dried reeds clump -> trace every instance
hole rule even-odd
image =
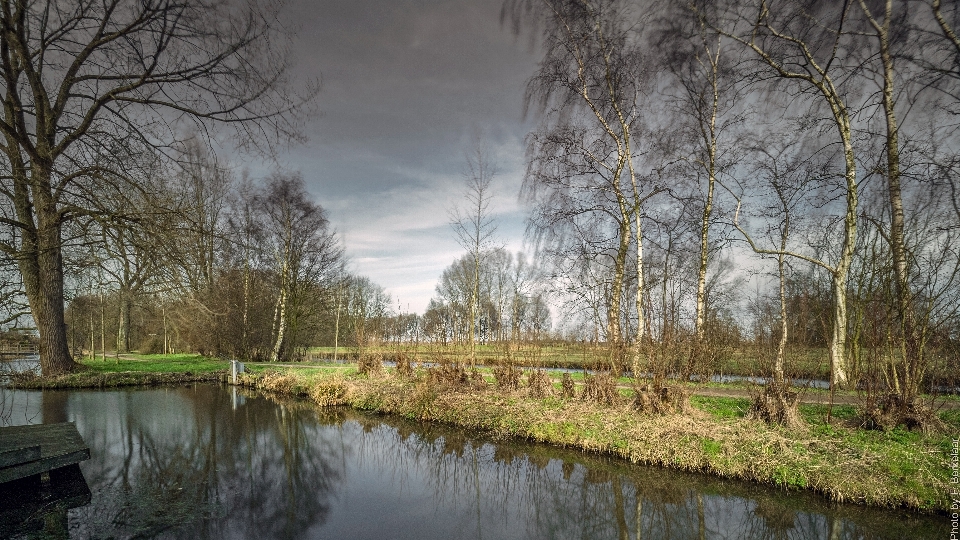
[[[358,368],[358,373],[366,375],[372,375],[381,373],[383,370],[383,361],[382,354],[378,352],[373,354],[365,353],[360,355],[357,362]]]
[[[529,393],[532,398],[543,398],[551,395],[553,389],[550,379],[545,370],[539,369],[534,369],[528,373],[527,385],[529,389]]]
[[[317,381],[310,389],[310,398],[320,406],[330,406],[345,405],[348,388],[346,383],[342,380],[338,378],[330,378]]]
[[[427,370],[427,383],[434,386],[461,387],[470,386],[471,383],[470,376],[461,364],[444,360],[437,365]]]
[[[515,367],[511,364],[506,364],[497,366],[493,368],[493,374],[498,388],[507,391],[514,391],[520,388],[522,374],[522,370]]]
[[[917,429],[924,433],[936,433],[944,430],[945,426],[933,409],[925,404],[919,397],[907,398],[896,392],[887,392],[878,397],[870,396],[861,408],[860,412],[861,424],[864,428],[888,431],[901,425],[911,430]]]
[[[762,387],[761,391],[753,397],[751,405],[746,414],[747,418],[759,420],[773,424],[777,424],[789,427],[798,427],[805,424],[798,410],[799,398],[798,393],[790,389],[788,385],[772,382]]]
[[[617,387],[617,382],[613,375],[608,372],[602,372],[595,375],[585,375],[584,380],[584,386],[581,395],[582,400],[603,404],[611,405],[619,399],[619,393]]]
[[[575,397],[576,393],[575,384],[571,375],[569,372],[564,372],[562,376],[561,383],[561,394],[563,398],[567,399],[571,399]]]
[[[647,384],[635,389],[635,396],[633,405],[638,411],[656,414],[663,414],[685,412],[689,407],[689,390],[679,385],[670,385],[662,384]]]
[[[469,376],[469,385],[474,389],[483,389],[487,387],[487,383],[482,374],[476,367],[471,369]]]
[[[402,377],[407,378],[413,377],[414,372],[412,360],[406,355],[402,353],[397,355],[396,364],[396,373]]]
[[[292,394],[298,382],[297,377],[291,374],[275,371],[267,371],[255,383],[257,389],[287,394]]]

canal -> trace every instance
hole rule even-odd
[[[0,391],[0,425],[74,421],[93,456],[80,467],[91,493],[89,503],[66,511],[64,527],[71,538],[155,538],[558,539],[608,539],[817,538],[842,539],[948,538],[947,518],[829,503],[820,497],[750,484],[633,465],[619,460],[523,442],[496,440],[456,429],[341,409],[318,409],[303,401],[273,398],[233,387],[194,385],[184,387],[101,391]]]

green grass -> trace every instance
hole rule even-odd
[[[174,373],[207,373],[229,369],[229,362],[221,359],[206,357],[196,354],[166,354],[143,355],[134,353],[121,355],[120,359],[109,356],[104,360],[99,358],[95,359],[88,358],[81,360],[81,364],[96,372],[103,373],[131,372]]]
[[[713,396],[691,396],[690,401],[693,406],[708,413],[718,419],[724,419],[743,418],[750,405],[750,400],[745,398],[711,397]]]

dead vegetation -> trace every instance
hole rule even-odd
[[[527,384],[530,396],[538,399],[546,397],[552,394],[553,388],[550,378],[544,370],[540,369],[530,370],[528,375]]]
[[[602,404],[611,405],[620,400],[620,395],[617,386],[617,379],[609,372],[602,372],[594,375],[585,374],[584,379],[584,385],[580,396],[582,400]]]
[[[561,385],[561,396],[565,399],[573,399],[576,395],[576,389],[575,384],[571,375],[569,372],[564,372],[562,376]]]
[[[515,367],[512,363],[506,362],[493,368],[493,374],[497,387],[502,390],[509,391],[514,391],[519,389],[523,372],[521,369]]]
[[[768,384],[762,386],[758,392],[754,394],[746,416],[753,419],[794,428],[800,427],[805,424],[798,410],[799,400],[799,394],[790,388],[788,384],[769,380]]]
[[[634,408],[642,412],[656,414],[680,413],[685,412],[689,409],[689,399],[690,393],[689,389],[676,385],[668,385],[661,383],[650,383],[635,388],[635,397],[633,403]]]
[[[920,397],[906,398],[895,392],[888,392],[877,396],[867,395],[860,410],[861,427],[880,430],[889,431],[901,425],[910,430],[916,429],[927,434],[938,433],[943,431],[947,428],[939,418],[935,410],[924,402]]]
[[[408,379],[414,375],[414,370],[413,361],[406,354],[401,353],[396,356],[395,367],[397,374]]]
[[[359,373],[366,375],[372,375],[381,374],[383,371],[383,356],[381,352],[377,351],[370,353],[364,353],[359,356],[357,363]]]

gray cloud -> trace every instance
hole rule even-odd
[[[288,5],[280,20],[298,28],[293,46],[296,74],[305,79],[320,76],[323,87],[318,101],[322,114],[308,126],[309,142],[281,157],[283,167],[301,171],[317,201],[330,211],[331,218],[343,235],[355,270],[386,287],[406,308],[423,311],[442,269],[464,252],[454,240],[447,213],[462,192],[464,156],[475,130],[482,130],[499,163],[496,209],[502,220],[499,233],[501,243],[513,250],[521,248],[522,209],[516,201],[523,169],[523,138],[530,125],[521,120],[523,88],[537,60],[526,39],[517,37],[499,23],[500,2],[488,0],[301,0]],[[266,172],[251,164],[254,174]]]

